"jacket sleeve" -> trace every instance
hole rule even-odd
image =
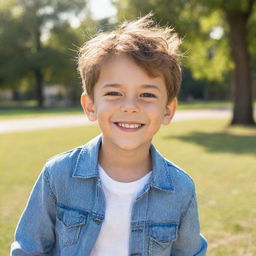
[[[206,255],[207,247],[207,242],[205,238],[200,234],[200,229],[198,213],[198,208],[197,204],[196,195],[194,194],[191,199],[188,205],[187,209],[181,219],[178,232],[178,239],[174,242],[172,250],[172,256],[202,256]]]
[[[21,256],[30,255],[49,255],[54,245],[55,241],[55,233],[54,231],[56,211],[56,200],[54,195],[51,189],[49,181],[49,174],[46,166],[41,173],[39,177],[34,186],[25,209],[21,217],[15,232],[15,241],[12,243],[10,255],[12,256],[17,255]]]

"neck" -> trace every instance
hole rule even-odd
[[[115,180],[122,182],[131,182],[136,180],[142,177],[148,173],[151,169],[151,158],[149,150],[150,145],[142,145],[140,148],[131,150],[126,150],[115,147],[115,146],[105,142],[103,139],[99,154],[99,162],[103,169],[109,176]]]

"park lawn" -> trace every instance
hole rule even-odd
[[[82,107],[76,106],[78,107],[63,107],[43,108],[30,107],[12,108],[0,108],[0,120],[17,119],[31,118],[40,117],[44,117],[62,115],[67,115],[74,114],[74,115],[78,114],[78,115],[83,113]]]
[[[76,107],[59,107],[47,108],[25,107],[19,107],[3,108],[2,109],[0,105],[0,120],[15,119],[27,118],[40,117],[54,116],[58,115],[75,114],[82,114],[83,112],[82,108],[78,106]],[[197,109],[214,109],[227,108],[231,108],[231,102],[223,101],[210,101],[206,102],[200,101],[196,101],[193,103],[189,103],[179,102],[178,106],[178,110]]]
[[[230,255],[243,256],[256,255],[256,189],[256,177],[255,173],[256,159],[256,128],[227,128],[227,121],[221,120],[204,120],[202,121],[194,121],[176,122],[168,126],[163,127],[154,139],[154,143],[162,154],[187,171],[193,178],[196,183],[200,213],[201,231],[207,238],[209,243],[209,250],[207,255],[214,256],[226,256]],[[80,127],[66,128],[7,134],[0,135],[0,168],[1,172],[0,189],[0,255],[8,255],[9,248],[17,222],[21,214],[33,185],[46,159],[55,154],[83,144],[100,132],[95,126]]]

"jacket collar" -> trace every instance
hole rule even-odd
[[[93,139],[83,146],[78,156],[75,167],[72,177],[77,178],[84,178],[86,179],[100,176],[99,175],[98,164],[98,155],[100,147],[102,140],[102,135],[99,135]],[[175,167],[169,166],[167,162],[164,158],[156,149],[151,143],[150,149],[152,160],[153,169],[152,167],[152,173],[149,185],[160,190],[167,191],[174,191],[172,173],[170,169]]]

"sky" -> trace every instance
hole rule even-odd
[[[88,7],[91,12],[92,17],[97,20],[103,19],[104,18],[111,17],[115,16],[115,15],[117,11],[115,7],[111,4],[111,0],[89,0],[88,5]],[[75,28],[80,26],[80,19],[83,19],[83,12],[80,18],[71,13],[65,13],[61,16],[64,20],[68,20],[71,26]],[[43,41],[47,41],[49,37],[49,31],[52,27],[53,26],[52,22],[48,22],[43,29],[42,34],[42,39]],[[51,12],[51,8],[44,8],[43,13]]]
[[[114,6],[111,4],[111,0],[90,0],[89,3],[89,7],[92,13],[93,18],[96,19],[102,19],[108,17],[114,16],[116,14],[116,10]]]
[[[89,0],[88,3],[88,7],[90,11],[92,16],[95,20],[99,20],[104,18],[111,17],[115,16],[115,15],[117,11],[115,7],[111,4],[111,0]],[[80,17],[77,17],[72,14],[64,14],[64,15],[69,21],[72,27],[76,28],[77,27],[80,25],[80,20],[84,18],[83,15],[83,13],[82,12]]]

